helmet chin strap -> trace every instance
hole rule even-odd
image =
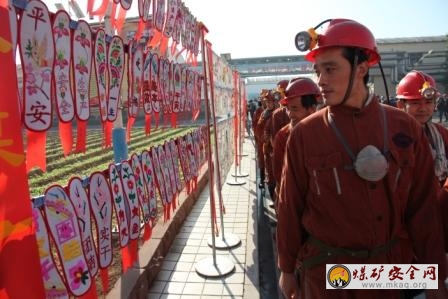
[[[355,54],[353,60],[353,64],[351,68],[349,83],[345,94],[342,101],[337,106],[343,105],[348,99],[352,90],[354,77],[355,75],[355,69],[357,65],[358,61],[359,51],[358,49],[355,49]]]

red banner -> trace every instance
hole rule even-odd
[[[25,156],[22,138],[21,124],[17,93],[17,80],[15,74],[15,64],[11,39],[7,0],[0,0],[0,63],[2,67],[0,74],[0,89],[4,100],[0,101],[0,244],[0,267],[2,274],[0,278],[0,293],[3,298],[45,298],[36,239],[32,225],[32,218],[30,197],[25,162]]]

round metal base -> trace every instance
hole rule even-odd
[[[232,233],[227,233],[223,236],[215,237],[215,248],[220,249],[227,249],[235,247],[241,243],[241,242],[240,238],[236,235]],[[213,248],[213,237],[208,238],[208,245]]]
[[[240,174],[236,173],[238,174],[232,174],[232,177],[245,177],[249,176],[249,174],[243,173],[238,173]]]
[[[231,180],[226,182],[228,183],[226,184],[234,186],[238,186],[246,184],[246,182],[244,181]]]
[[[196,263],[195,268],[197,273],[205,277],[221,277],[226,275],[234,271],[235,267],[234,265],[228,258],[220,256],[216,256],[216,264],[213,263],[213,257],[208,257],[201,260]]]

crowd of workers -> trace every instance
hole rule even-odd
[[[261,90],[257,107],[249,110],[256,144],[260,188],[266,188],[273,200],[277,218],[277,264],[280,271],[279,287],[285,298],[413,298],[420,290],[372,289],[342,289],[336,290],[326,289],[326,264],[438,264],[438,290],[425,290],[426,298],[448,298],[444,282],[447,276],[448,226],[448,129],[432,120],[438,99],[447,97],[440,93],[433,78],[424,72],[414,70],[406,74],[397,85],[394,105],[383,104],[382,97],[368,90],[369,68],[381,60],[373,35],[368,28],[353,20],[333,19],[320,35],[310,31],[311,43],[305,58],[314,63],[316,81],[303,77],[280,81],[272,90]]]

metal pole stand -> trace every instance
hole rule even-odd
[[[231,175],[234,177],[246,177],[250,175],[246,173],[242,173],[241,170],[241,162],[238,167],[238,172],[239,172],[237,175],[236,166],[235,169],[235,173]]]
[[[221,256],[215,256],[211,257],[208,257],[201,260],[196,263],[195,268],[196,272],[200,275],[207,277],[221,277],[226,275],[234,271],[235,266],[228,258]]]
[[[213,72],[209,72],[211,77],[208,78],[206,66],[213,64],[212,60],[207,58],[206,51],[211,51],[211,48],[205,46],[204,33],[209,32],[201,22],[201,43],[202,53],[204,85],[204,91],[206,103],[207,140],[208,144],[208,164],[210,172],[209,184],[210,198],[211,226],[212,240],[213,248],[212,246],[213,256],[205,258],[197,262],[195,266],[196,272],[200,275],[207,277],[221,277],[230,273],[236,268],[232,261],[225,257],[220,256],[216,256],[215,242],[213,213],[214,205],[214,171],[215,171],[212,160],[212,155],[210,131],[210,104],[208,96],[207,78],[210,80],[211,91],[213,88],[213,79],[212,81]],[[216,129],[214,124],[214,129],[216,133]],[[215,154],[217,157],[217,152]],[[217,138],[216,134],[215,138]]]
[[[235,173],[231,175],[234,177],[234,181],[231,180],[226,182],[228,183],[226,184],[234,186],[238,186],[246,184],[246,182],[244,181],[238,181],[238,177],[239,177],[237,174],[237,167],[233,168],[235,169]],[[248,176],[247,174],[246,176]]]
[[[225,233],[227,234],[222,233],[222,237],[221,239],[216,241],[214,246],[218,249],[230,249],[235,247],[239,245],[241,242],[240,238],[236,235],[232,233]],[[209,246],[213,246],[212,238],[211,236],[208,240],[208,244]]]

